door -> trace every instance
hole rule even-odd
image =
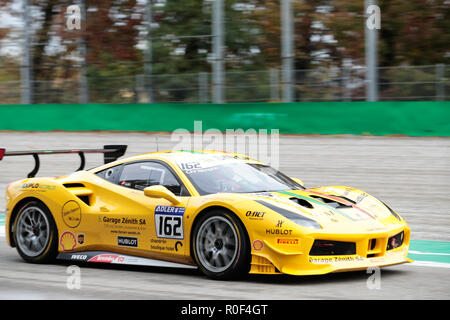
[[[96,204],[103,243],[113,251],[122,252],[156,258],[163,258],[168,256],[179,257],[184,255],[186,247],[184,224],[184,215],[186,206],[189,199],[189,193],[175,173],[165,162],[156,161],[142,161],[129,163],[97,173],[97,175],[114,184],[104,189]],[[174,206],[167,200],[146,197],[143,191],[147,186],[162,185],[179,197],[181,204]]]

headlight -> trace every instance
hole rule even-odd
[[[323,229],[322,228],[315,220],[308,218],[296,213],[282,208],[271,204],[265,201],[261,200],[254,200],[257,202],[280,214],[286,218],[299,225],[303,227],[319,229]]]
[[[404,233],[403,231],[393,236],[388,239],[387,247],[386,250],[391,250],[401,246],[403,244],[404,238]]]
[[[288,219],[301,226],[309,228],[322,229],[322,227],[315,221],[311,219],[305,218],[297,219],[299,218],[288,218]]]
[[[382,202],[391,213],[394,216],[400,221],[403,219],[386,204],[383,202]]]

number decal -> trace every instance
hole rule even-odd
[[[158,238],[180,239],[184,239],[183,224],[183,216],[185,211],[184,207],[158,206],[155,209],[155,220],[156,234]]]
[[[198,162],[191,162],[187,163],[181,163],[181,167],[183,171],[188,170],[195,169],[199,169],[200,167],[200,163]]]
[[[182,236],[183,231],[181,225],[182,227],[182,219],[177,219],[176,224],[174,226],[174,235],[177,236]],[[181,233],[180,231],[181,229]]]

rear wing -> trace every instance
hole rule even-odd
[[[81,162],[79,167],[76,171],[83,170],[85,165],[85,153],[104,153],[104,163],[106,164],[114,161],[125,154],[128,145],[105,145],[103,149],[78,149],[56,150],[42,150],[20,151],[6,151],[4,148],[0,148],[0,160],[2,160],[4,156],[15,156],[32,155],[35,161],[35,166],[33,170],[26,176],[29,178],[33,178],[37,173],[39,169],[40,165],[39,155],[62,154],[76,153],[79,155]]]

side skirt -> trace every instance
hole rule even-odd
[[[197,269],[197,267],[195,266],[153,259],[134,256],[102,251],[86,251],[84,252],[66,252],[58,254],[57,259],[62,260],[85,262],[119,264],[127,265],[148,266],[165,267],[180,268]]]

